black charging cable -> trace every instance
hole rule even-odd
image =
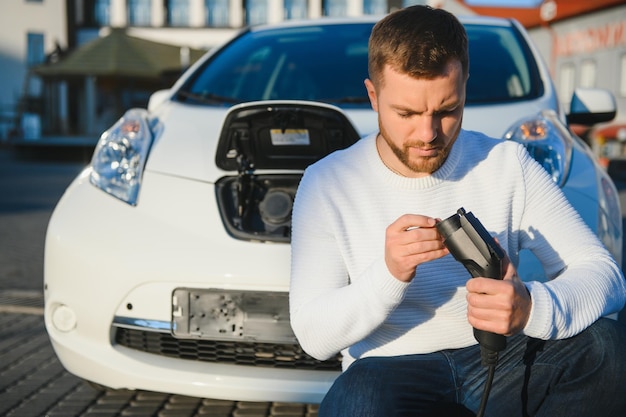
[[[481,359],[482,365],[487,367],[487,376],[484,387],[479,408],[477,412],[476,417],[483,417],[484,415],[488,399],[491,389],[495,374],[495,371],[498,360],[498,352],[480,346],[481,355]]]

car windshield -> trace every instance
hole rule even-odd
[[[543,87],[540,80],[538,68],[531,52],[521,36],[512,26],[466,25],[469,42],[470,66],[466,100],[467,104],[496,103],[533,99],[543,94]]]
[[[373,23],[346,24],[294,27],[246,32],[215,54],[195,72],[176,94],[176,99],[188,103],[227,106],[242,102],[262,100],[306,100],[326,102],[346,108],[369,107],[369,102],[363,82],[367,77],[367,44]],[[536,66],[526,45],[520,42],[521,36],[510,26],[466,25],[470,44],[470,76],[467,89],[467,104],[498,103],[533,98],[540,94],[541,88]]]

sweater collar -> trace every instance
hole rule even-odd
[[[373,169],[382,177],[385,182],[394,187],[410,189],[424,189],[433,187],[445,181],[454,171],[461,159],[466,135],[464,130],[461,130],[444,164],[436,171],[433,174],[419,178],[410,178],[397,174],[386,166],[381,159],[376,146],[376,141],[377,133],[370,136],[365,140],[369,141],[370,155],[373,162]]]

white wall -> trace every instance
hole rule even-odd
[[[564,90],[566,72],[562,69],[564,65],[570,66],[572,70],[571,76],[573,84],[566,89],[569,90],[582,85],[582,67],[585,61],[590,61],[594,63],[596,68],[594,87],[610,90],[615,96],[618,108],[618,114],[616,119],[626,123],[626,95],[620,92],[620,85],[623,77],[622,73],[626,68],[622,68],[621,58],[626,55],[626,32],[623,28],[626,24],[626,5],[622,5],[557,22],[545,27],[529,30],[530,34],[545,60],[549,65],[555,85],[561,96],[562,103],[567,108],[571,91]],[[554,47],[556,41],[562,42],[568,38],[572,38],[567,55],[557,52]]]
[[[66,28],[65,0],[47,0],[37,1],[15,0],[0,0],[0,141],[6,133],[2,118],[9,109],[14,109],[19,99],[23,94],[25,77],[27,73],[27,36],[28,32],[44,34],[44,52],[48,54],[54,50],[56,40],[63,47],[67,47]],[[36,89],[38,85],[31,85],[30,89]]]

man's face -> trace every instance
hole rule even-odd
[[[431,174],[443,165],[460,131],[465,98],[465,89],[466,79],[459,61],[451,61],[442,75],[433,79],[414,78],[406,74],[399,73],[387,65],[383,72],[383,82],[377,92],[369,78],[365,83],[373,109],[378,113],[380,134],[376,141],[382,161],[391,169],[402,175],[409,177],[419,177]]]

